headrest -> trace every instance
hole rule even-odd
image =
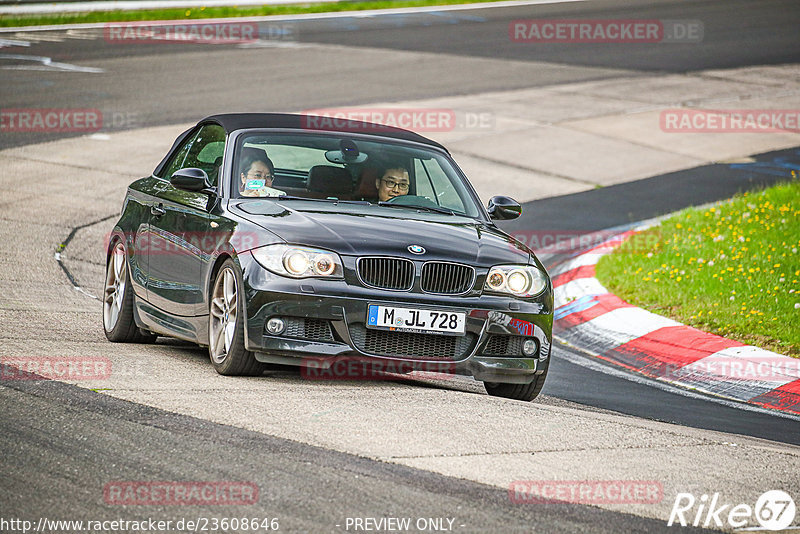
[[[307,190],[314,192],[318,192],[337,195],[350,194],[353,188],[352,179],[349,171],[343,168],[324,165],[313,166],[309,171]]]
[[[377,167],[371,166],[365,166],[362,170],[360,182],[359,181],[358,197],[368,199],[373,199],[378,197],[378,191],[375,185],[375,181],[380,177],[380,171]]]

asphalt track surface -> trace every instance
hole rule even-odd
[[[4,68],[41,68],[33,61],[4,57],[4,53],[42,56],[64,63],[94,61],[109,73],[97,75],[41,70],[4,70],[1,91],[3,108],[87,106],[120,116],[119,128],[191,123],[208,114],[236,111],[286,111],[528,88],[657,72],[690,72],[694,70],[796,62],[800,55],[800,40],[795,29],[800,25],[800,5],[790,0],[671,1],[591,0],[586,2],[361,18],[345,18],[275,23],[276,30],[289,24],[290,45],[321,44],[298,54],[282,47],[279,39],[267,48],[104,42],[102,29],[94,32],[100,39],[68,38],[54,42],[43,40],[28,49],[12,48],[0,49],[0,65]],[[621,44],[539,44],[532,46],[509,41],[507,28],[512,20],[538,18],[573,18],[580,17],[608,19],[700,20],[704,28],[702,44],[655,43],[632,46]],[[53,134],[18,134],[0,137],[0,148],[51,139]],[[385,53],[392,50],[416,52],[411,56],[398,57]],[[15,37],[0,32],[0,39]]]
[[[339,532],[347,517],[458,517],[457,531],[529,532],[540,524],[549,532],[643,532],[664,530],[663,522],[583,506],[559,503],[532,507],[511,504],[506,493],[491,487],[341,453],[122,401],[61,383],[48,381],[19,384],[0,393],[3,415],[0,443],[4,452],[2,510],[15,516],[35,520],[39,517],[123,518],[134,521],[152,518],[177,521],[187,517],[241,517],[236,506],[193,507],[188,516],[185,507],[146,507],[120,512],[119,507],[105,501],[96,488],[104,486],[108,480],[136,480],[151,477],[161,480],[246,480],[260,486],[260,502],[247,508],[248,517],[279,518],[282,532]],[[21,478],[11,464],[25,460],[29,477]]]
[[[108,66],[106,74],[92,78],[87,74],[32,70],[3,70],[0,97],[3,108],[48,107],[96,107],[137,117],[122,128],[189,122],[218,111],[290,110],[512,89],[651,72],[689,72],[699,69],[797,62],[800,57],[800,5],[793,1],[688,1],[633,2],[601,1],[381,18],[306,22],[296,26],[299,42],[329,44],[327,49],[311,48],[302,61],[287,62],[280,47],[247,50],[225,45],[209,49],[180,45],[107,44],[101,39],[68,39],[58,42],[39,41],[24,52],[67,62],[95,61]],[[31,382],[0,388],[3,461],[0,508],[20,516],[65,515],[77,510],[97,517],[113,510],[88,491],[110,478],[109,464],[118,479],[148,478],[252,479],[254,472],[264,473],[259,486],[271,489],[260,504],[263,514],[282,515],[288,530],[331,531],[332,517],[408,515],[423,517],[458,515],[471,531],[622,532],[667,530],[665,523],[586,506],[562,505],[531,508],[510,505],[505,491],[414,469],[386,464],[166,412],[62,384]],[[734,170],[723,164],[527,204],[523,219],[505,228],[601,229],[717,199],[780,179],[772,174]],[[744,411],[600,373],[556,356],[543,394],[553,402],[569,402],[677,424],[800,444],[797,423],[766,414]],[[517,18],[702,19],[705,29],[703,46],[676,45],[604,46],[579,45],[526,48],[509,42],[504,27]],[[0,135],[1,148],[54,139],[54,134]],[[418,60],[384,64],[374,49],[420,52]],[[127,518],[148,515],[168,519],[175,510],[126,511]],[[0,67],[27,65],[25,61],[5,56],[0,52]],[[336,45],[364,48],[363,56]],[[653,194],[656,187],[670,194]]]

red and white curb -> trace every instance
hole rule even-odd
[[[800,415],[800,360],[710,334],[636,307],[609,293],[595,277],[595,266],[602,256],[611,252],[638,230],[631,230],[622,233],[553,268],[550,273],[555,291],[554,335],[561,340],[605,361],[656,380],[684,388],[789,414]]]

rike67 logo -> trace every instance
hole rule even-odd
[[[668,526],[678,525],[684,526],[728,528],[732,527],[737,529],[779,531],[786,529],[797,530],[800,526],[794,524],[796,513],[796,504],[789,494],[781,490],[771,490],[762,494],[756,501],[754,506],[743,503],[738,504],[726,503],[717,492],[712,495],[703,494],[698,498],[690,493],[677,493],[668,522]],[[744,528],[755,523],[762,528]]]

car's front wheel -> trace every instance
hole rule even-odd
[[[220,268],[214,281],[210,300],[209,319],[209,352],[212,363],[217,372],[223,375],[260,375],[264,368],[263,364],[257,361],[251,352],[245,349],[244,336],[244,305],[241,293],[241,278],[235,263],[231,259],[227,259]]]
[[[484,386],[488,394],[492,396],[507,398],[524,401],[531,401],[537,397],[542,390],[548,371],[548,367],[545,367],[544,371],[541,375],[536,375],[532,382],[525,384],[506,383],[484,382]]]
[[[113,342],[150,343],[156,339],[156,335],[142,330],[137,327],[134,318],[134,298],[127,267],[125,246],[121,241],[117,241],[113,247],[107,263],[103,304],[103,324],[106,337]]]

